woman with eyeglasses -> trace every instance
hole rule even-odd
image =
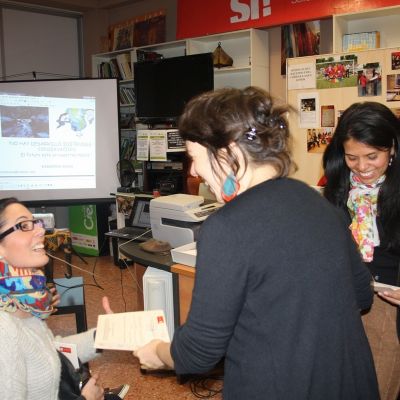
[[[372,356],[362,324],[359,310],[370,307],[373,296],[370,285],[371,277],[361,261],[344,220],[340,220],[336,209],[311,188],[301,182],[287,177],[294,167],[290,149],[291,136],[286,118],[289,108],[259,88],[250,87],[243,90],[228,88],[202,94],[187,104],[179,122],[179,131],[186,144],[187,153],[192,160],[191,174],[202,177],[220,202],[225,202],[224,206],[207,218],[201,227],[197,243],[196,276],[190,311],[186,322],[176,330],[171,343],[155,340],[134,352],[142,365],[148,368],[174,367],[178,374],[196,374],[208,372],[224,357],[224,382],[223,395],[226,400],[263,399],[274,400],[378,400],[378,392]]]
[[[59,398],[59,388],[61,372],[61,363],[54,344],[55,339],[45,322],[52,312],[52,298],[46,286],[46,280],[42,269],[48,261],[44,246],[44,237],[45,233],[43,221],[39,219],[34,219],[30,211],[15,198],[0,199],[0,369],[1,373],[0,398],[18,400],[54,400]],[[63,342],[76,343],[80,360],[84,363],[95,357],[94,338],[94,329],[83,333],[63,338]],[[103,389],[98,385],[97,376],[93,376],[82,389],[82,396],[75,399],[99,400],[104,398]],[[106,312],[111,312],[106,297],[102,302]]]

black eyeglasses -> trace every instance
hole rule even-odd
[[[32,231],[36,225],[43,228],[44,227],[44,223],[43,219],[33,219],[31,220],[27,220],[20,222],[16,224],[12,227],[1,233],[0,234],[0,240],[1,240],[8,235],[13,232],[17,230],[20,230],[25,232],[28,231]]]

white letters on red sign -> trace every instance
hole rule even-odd
[[[233,23],[244,22],[250,19],[255,20],[260,18],[260,4],[259,0],[250,0],[250,5],[245,3],[238,0],[231,0],[230,5],[231,11],[240,14],[230,18],[230,22]],[[262,16],[265,17],[271,15],[271,11],[270,0],[262,0]]]

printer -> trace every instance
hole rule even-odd
[[[205,203],[203,196],[183,194],[172,194],[172,195],[157,197],[150,201],[150,219],[153,238],[157,240],[168,241],[173,249],[174,248],[196,241],[198,232],[203,221],[212,213],[221,207],[223,204],[217,202]]]

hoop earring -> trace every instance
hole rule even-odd
[[[228,202],[235,198],[240,188],[240,185],[235,175],[231,172],[226,178],[226,179],[223,185],[221,195],[222,199],[226,202]]]

